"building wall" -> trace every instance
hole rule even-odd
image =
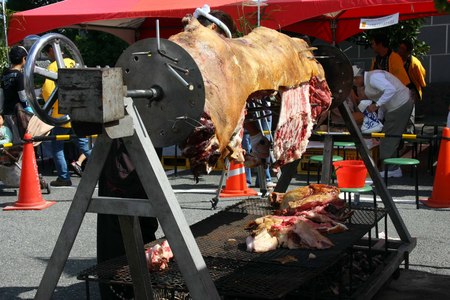
[[[424,67],[428,70],[427,82],[431,83],[450,82],[450,15],[442,16],[427,18],[427,23],[422,28],[419,38],[429,44],[431,48],[429,54],[422,60]]]

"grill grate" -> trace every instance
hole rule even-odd
[[[264,253],[250,253],[246,251],[245,239],[249,235],[244,229],[245,225],[259,216],[272,213],[264,200],[248,199],[232,207],[194,225],[191,228],[212,277],[221,295],[234,297],[260,299],[279,299],[319,275],[342,258],[346,249],[354,244],[364,236],[374,224],[374,220],[380,220],[387,213],[382,209],[355,209],[351,221],[348,225],[349,231],[328,236],[336,246],[326,250],[294,249],[296,250],[280,249]],[[131,285],[132,281],[125,256],[99,264],[84,271],[77,277],[82,280],[99,281],[107,283],[118,283]],[[151,274],[151,281],[154,289],[188,292],[176,262],[169,264],[169,269]],[[283,258],[289,255],[297,260],[282,265],[277,259]],[[230,239],[235,239],[237,243],[226,243]],[[314,259],[309,258],[311,252],[315,255]]]
[[[227,209],[226,211],[246,214],[251,215],[262,216],[266,215],[271,214],[273,213],[273,209],[270,205],[268,199],[254,198],[249,198],[232,206],[228,208]]]
[[[382,208],[376,208],[376,209],[368,207],[360,207],[358,208],[352,208],[353,214],[349,220],[349,223],[373,226],[386,216],[387,212],[386,209]]]
[[[213,227],[211,231],[205,232],[207,228],[211,228],[211,224],[206,220],[195,225],[192,228],[193,233],[204,257],[219,257],[233,260],[250,261],[272,263],[277,263],[276,259],[280,259],[289,255],[295,257],[298,261],[289,263],[292,266],[313,268],[322,267],[327,264],[337,255],[365,235],[371,227],[365,224],[348,224],[349,231],[338,234],[328,235],[327,237],[332,241],[335,246],[325,251],[323,250],[299,249],[293,250],[282,248],[272,251],[261,253],[251,253],[246,251],[245,239],[250,234],[243,229],[247,223],[255,219],[255,216],[225,211],[215,215],[217,223],[222,224]],[[226,242],[230,239],[235,239],[238,243],[232,246]],[[308,259],[310,253],[312,253],[318,258],[313,260]],[[201,235],[196,229],[202,230]],[[229,220],[224,225],[224,220]]]

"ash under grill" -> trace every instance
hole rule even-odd
[[[247,224],[259,216],[268,214],[272,212],[266,202],[259,199],[248,199],[232,207],[194,225],[191,228],[212,277],[220,294],[224,296],[257,299],[279,299],[316,277],[340,260],[345,254],[346,250],[358,241],[380,220],[387,214],[383,209],[356,209],[348,225],[349,231],[327,236],[336,245],[330,249],[322,250],[298,249],[292,250],[283,248],[263,253],[251,253],[246,251],[245,239],[249,235],[244,229]],[[77,279],[131,285],[132,281],[125,256],[98,265],[86,270],[79,275]],[[188,292],[181,274],[177,266],[175,258],[175,262],[170,263],[168,269],[157,273],[151,273],[152,286],[156,289],[183,292]],[[288,256],[293,257],[296,261],[283,264],[277,261]],[[226,243],[230,239],[235,239],[237,243]],[[310,253],[314,254],[315,258],[310,258]]]

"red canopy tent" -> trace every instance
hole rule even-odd
[[[12,16],[9,26],[8,40],[10,44],[17,43],[26,36],[32,34],[37,34],[58,28],[69,27],[80,27],[88,29],[97,29],[113,33],[130,42],[134,42],[138,38],[154,36],[154,22],[156,18],[160,19],[162,36],[168,36],[179,31],[181,27],[181,18],[188,13],[192,13],[197,7],[201,7],[206,1],[212,8],[221,9],[231,14],[236,20],[244,18],[256,25],[256,0],[237,1],[233,0],[187,0],[183,1],[171,0],[160,1],[156,0],[66,0],[60,2],[31,10],[17,13]],[[432,0],[338,0],[261,0],[263,3],[261,25],[276,29],[284,29],[292,31],[306,33],[326,39],[328,29],[323,22],[306,26],[298,22],[317,17],[323,20],[321,16],[332,12],[345,11],[340,15],[361,16],[379,16],[371,11],[378,11],[381,15],[388,10],[381,9],[388,6],[394,10],[421,12],[420,8],[422,3],[427,7],[426,11],[428,16],[432,5]],[[353,19],[353,23],[345,20],[340,26],[343,32],[357,33],[351,28],[357,21]],[[415,13],[414,17],[423,16]]]
[[[431,16],[439,14],[434,5],[432,0],[426,1],[406,1],[403,3],[392,4],[392,1],[385,1],[386,3],[371,6],[369,10],[367,7],[358,7],[326,14],[290,25],[283,28],[286,31],[306,34],[323,40],[330,43],[334,42],[338,43],[343,41],[350,37],[363,31],[359,28],[360,18],[376,18],[390,15],[395,13],[399,13],[399,19],[404,20]]]
[[[146,0],[106,0],[102,1],[82,0],[67,0],[34,9],[13,14],[9,24],[8,33],[8,40],[10,44],[17,43],[26,36],[32,34],[37,34],[58,28],[66,28],[75,25],[81,25],[87,29],[100,29],[115,34],[124,39],[130,42],[135,41],[135,32],[144,22],[146,18],[156,17],[160,19],[163,27],[167,30],[176,25],[178,31],[181,25],[180,21],[182,17],[188,13],[192,13],[196,7],[200,7],[204,5],[204,0],[192,0],[188,1],[166,0],[162,1]],[[218,7],[235,2],[229,0],[214,0],[212,7]]]

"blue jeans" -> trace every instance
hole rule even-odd
[[[250,136],[248,133],[244,133],[243,139],[242,142],[242,148],[248,153],[252,152],[251,151]],[[252,181],[251,168],[245,168],[246,177],[246,181],[248,185],[252,185]],[[266,180],[267,182],[271,182],[271,176],[269,167],[265,168]],[[257,172],[256,181],[256,185],[259,185],[258,173]]]
[[[52,140],[51,142],[53,159],[54,161],[58,176],[58,178],[65,180],[70,180],[70,175],[64,153],[64,141],[60,141]],[[76,138],[74,141],[81,152],[82,152],[88,159],[91,153],[91,149],[89,147],[89,143],[87,138]],[[71,134],[72,132],[71,128],[56,127],[52,129],[52,135],[62,135]]]
[[[250,153],[251,149],[250,140],[250,135],[246,132],[244,132],[242,143],[242,148],[248,153]],[[246,167],[245,170],[246,177],[246,181],[248,185],[251,185],[252,182],[251,169]]]

